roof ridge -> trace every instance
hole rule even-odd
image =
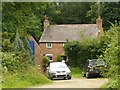
[[[68,25],[68,26],[71,25],[97,25],[95,24],[61,24],[57,25],[59,24],[56,24],[52,25],[49,26],[57,26]]]

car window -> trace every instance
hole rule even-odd
[[[104,66],[105,65],[104,61],[100,61],[96,62],[96,65],[102,66],[103,65]]]
[[[62,64],[54,63],[55,64],[50,64],[50,68],[66,68],[68,66],[66,64]]]
[[[89,60],[89,65],[92,66],[96,64],[96,60]]]

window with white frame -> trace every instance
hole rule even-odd
[[[63,42],[63,48],[65,44]]]
[[[52,48],[52,43],[46,43],[46,48]]]
[[[51,61],[53,58],[53,54],[46,54],[46,55]]]

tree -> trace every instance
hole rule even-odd
[[[120,6],[120,2],[102,2],[98,3],[92,3],[90,6],[91,9],[88,11],[87,12],[87,18],[91,18],[91,22],[94,23],[95,23],[96,19],[96,17],[97,19],[99,15],[102,17],[103,21],[103,26],[105,29],[109,29],[111,25],[109,22],[116,23],[116,21],[119,25],[120,18],[119,14],[120,12],[120,8],[119,10]]]
[[[35,15],[35,11],[32,11],[35,9],[33,8],[37,8],[37,10],[39,10],[40,6],[38,9],[37,6],[37,5],[34,3],[29,3],[15,2],[17,3],[11,2],[5,2],[3,3],[2,18],[2,25],[3,23],[2,30],[3,32],[6,31],[9,33],[15,33],[17,29],[20,34],[20,38],[21,37],[27,36],[25,35],[28,34],[32,35],[38,42],[38,40],[41,34],[40,32],[42,32],[40,17],[39,20],[37,15]],[[35,7],[33,6],[36,6],[37,7]]]
[[[54,21],[58,24],[71,24],[78,23],[76,24],[80,23],[78,24],[85,23],[89,23],[89,19],[85,17],[86,15],[86,13],[89,9],[90,11],[90,3],[81,2],[79,3],[73,2],[75,3],[71,2],[73,3],[69,2],[66,2],[62,3],[63,2],[59,3],[60,4],[56,5],[57,9],[57,15],[54,19]]]

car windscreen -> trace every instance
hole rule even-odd
[[[94,65],[99,66],[104,66],[105,65],[104,61],[91,60],[89,60],[89,65],[92,66]]]
[[[50,68],[66,68],[67,66],[68,65],[62,64],[50,64]]]
[[[97,61],[96,64],[98,66],[104,66],[105,64],[105,62],[103,61]]]
[[[92,66],[96,64],[96,60],[89,60],[89,65]]]

